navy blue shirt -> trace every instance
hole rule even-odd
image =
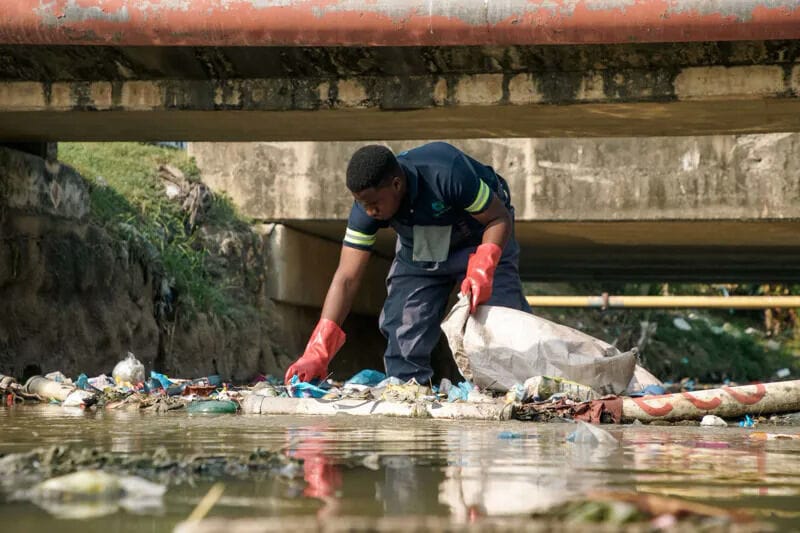
[[[485,227],[471,216],[487,210],[494,193],[510,208],[507,187],[490,166],[483,165],[449,144],[442,142],[434,142],[398,154],[397,159],[407,179],[407,194],[398,212],[388,221],[377,220],[369,216],[357,201],[352,206],[343,245],[369,251],[375,243],[378,230],[390,226],[396,230],[401,247],[410,250],[413,246],[413,226],[452,226],[450,249],[479,245]]]

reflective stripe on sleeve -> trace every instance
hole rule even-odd
[[[491,191],[488,185],[482,180],[480,180],[480,185],[479,190],[473,203],[465,209],[470,213],[477,213],[486,208],[491,198]]]
[[[345,242],[359,246],[364,246],[368,247],[374,245],[376,241],[377,234],[373,234],[371,235],[363,233],[348,227],[345,234],[344,240]]]

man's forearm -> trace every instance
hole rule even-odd
[[[333,280],[329,288],[322,310],[321,318],[330,320],[341,326],[349,313],[361,279],[351,279],[335,275]]]
[[[502,250],[510,238],[511,234],[512,223],[510,217],[500,217],[488,223],[484,231],[482,242],[483,244],[490,243],[497,244]]]

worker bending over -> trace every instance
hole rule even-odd
[[[346,183],[355,200],[351,210],[338,266],[328,291],[319,321],[301,357],[288,368],[285,377],[287,382],[296,374],[302,382],[327,377],[329,363],[345,342],[345,334],[340,327],[347,315],[364,274],[379,229],[391,226],[397,233],[396,253],[387,280],[387,297],[380,318],[380,329],[388,342],[384,357],[386,374],[404,381],[414,378],[420,383],[428,383],[432,379],[431,354],[439,339],[441,322],[454,284],[460,283],[461,292],[469,296],[472,313],[481,303],[530,311],[522,291],[518,268],[519,247],[513,236],[513,209],[507,184],[491,167],[482,164],[447,143],[435,142],[395,155],[385,146],[367,145],[354,152],[347,167]]]

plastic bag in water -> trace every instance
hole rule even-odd
[[[601,428],[579,420],[577,429],[566,438],[567,441],[576,444],[581,444],[595,446],[601,445],[610,446],[618,446],[620,442],[607,431]]]
[[[129,352],[128,353],[127,357],[121,361],[117,363],[112,372],[112,376],[116,382],[121,383],[127,382],[135,385],[145,381],[145,369],[143,364],[135,357],[133,353]]]

